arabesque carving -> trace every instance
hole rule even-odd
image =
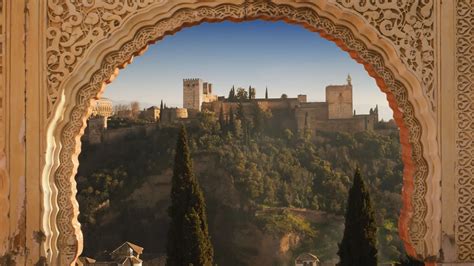
[[[83,87],[74,88],[77,92],[69,102],[72,108],[65,116],[65,125],[61,128],[60,137],[61,149],[58,157],[59,161],[58,167],[54,172],[54,183],[57,189],[57,202],[59,210],[51,216],[56,218],[56,225],[59,232],[57,243],[53,243],[59,251],[60,265],[71,265],[81,250],[79,226],[77,219],[77,203],[74,199],[75,193],[74,173],[77,166],[75,161],[79,152],[79,137],[86,126],[85,122],[90,108],[91,100],[98,97],[107,81],[116,74],[117,69],[121,67],[151,43],[186,26],[199,24],[204,21],[216,21],[231,20],[238,21],[255,19],[284,20],[292,23],[301,24],[313,31],[318,32],[324,37],[335,42],[365,66],[388,96],[395,111],[398,123],[402,125],[401,132],[405,155],[404,160],[406,168],[404,179],[404,192],[405,203],[400,224],[409,231],[401,234],[411,255],[426,254],[426,238],[429,228],[427,223],[428,207],[427,199],[428,187],[427,181],[429,168],[423,156],[423,148],[421,142],[422,132],[420,123],[415,116],[414,106],[410,103],[408,90],[402,82],[396,79],[394,73],[387,67],[382,55],[378,52],[371,49],[348,28],[328,18],[320,16],[314,9],[306,7],[296,8],[289,5],[281,5],[262,0],[241,5],[229,4],[222,4],[214,7],[202,5],[195,8],[183,8],[176,11],[167,18],[160,20],[155,24],[143,27],[136,32],[130,33],[130,41],[125,42],[118,50],[106,54],[103,60],[97,62],[97,69]],[[50,90],[50,104],[54,104],[54,98],[62,80],[73,72],[75,66],[87,47],[91,45],[91,39],[87,39],[88,34],[106,34],[104,29],[98,30],[96,25],[109,25],[110,21],[117,21],[119,26],[123,17],[111,16],[117,12],[127,13],[121,1],[110,1],[114,5],[93,1],[78,1],[82,11],[66,20],[67,26],[58,20],[66,10],[79,10],[71,4],[58,6],[57,1],[50,0],[49,10],[50,16],[56,14],[56,29],[52,26],[48,29],[49,53],[48,66],[52,74],[48,81],[54,85]],[[89,23],[88,31],[77,33],[80,28]],[[95,13],[87,10],[97,10],[91,7],[98,7],[102,12]],[[66,34],[65,38],[56,38],[57,34]],[[151,2],[142,0],[142,7]],[[103,8],[115,11],[107,13]],[[133,8],[141,7],[136,4]]]
[[[360,14],[385,37],[389,39],[396,47],[400,57],[405,64],[413,71],[422,82],[425,95],[429,98],[434,113],[436,112],[437,98],[437,91],[435,79],[435,72],[436,68],[434,42],[435,44],[434,17],[434,0],[381,0],[365,1],[343,0],[336,0],[337,3],[347,8],[353,9]]]
[[[94,43],[111,35],[130,16],[138,11],[151,5],[159,5],[170,1],[168,0],[139,0],[135,1],[117,0],[106,1],[88,0],[76,1],[48,0],[47,59],[49,73],[47,83],[48,91],[47,114],[49,118],[56,103],[62,82],[72,72],[79,61],[83,59],[88,50]],[[425,94],[430,99],[433,111],[436,106],[436,85],[434,77],[435,70],[434,49],[434,0],[396,0],[359,1],[351,0],[335,0],[342,7],[360,14],[383,36],[389,39],[394,44],[402,60],[417,76],[422,82]]]
[[[456,83],[457,81],[456,110],[457,126],[456,131],[457,161],[456,171],[457,179],[457,202],[458,206],[457,211],[456,236],[457,256],[460,261],[474,261],[474,159],[473,161],[474,153],[474,0],[457,0],[456,11],[457,20],[456,27]]]
[[[75,1],[65,0],[48,0],[48,8],[47,49],[47,61],[49,74],[47,82],[48,92],[47,115],[50,116],[53,108],[57,100],[61,84],[73,71],[78,62],[85,56],[87,49],[99,40],[106,38],[117,28],[121,26],[124,20],[133,13],[152,4],[159,4],[168,0],[138,0],[134,1],[118,0],[107,1],[87,0]]]

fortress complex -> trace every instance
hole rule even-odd
[[[163,124],[174,124],[195,118],[197,114],[202,111],[213,112],[218,115],[223,112],[224,118],[229,119],[230,110],[236,113],[241,104],[245,115],[250,118],[254,116],[257,106],[261,111],[271,114],[268,125],[273,129],[291,129],[295,132],[308,134],[315,136],[317,131],[335,131],[356,132],[376,129],[378,122],[378,107],[369,110],[369,114],[357,115],[353,109],[353,88],[349,76],[345,85],[331,85],[326,87],[326,100],[322,102],[307,102],[307,95],[299,95],[294,98],[290,98],[285,95],[279,98],[268,98],[267,92],[265,98],[256,98],[256,88],[249,87],[247,94],[239,99],[235,97],[231,99],[214,95],[212,91],[212,84],[199,79],[183,79],[183,108],[160,106],[152,106],[145,109],[139,114],[138,118],[152,122],[159,122]],[[112,139],[118,139],[130,133],[135,134],[136,128],[107,130],[107,119],[113,115],[119,118],[132,119],[131,110],[127,109],[117,111],[114,115],[112,101],[105,98],[94,101],[92,112],[85,135],[89,143],[99,143]],[[241,92],[246,90],[242,88],[237,89]],[[235,94],[234,87],[231,94]]]
[[[307,95],[299,95],[295,98],[289,98],[285,95],[280,98],[252,98],[245,101],[231,101],[222,97],[216,97],[201,103],[201,109],[213,112],[219,114],[222,110],[226,118],[232,108],[235,113],[239,104],[242,104],[245,113],[252,114],[256,105],[264,112],[271,112],[274,117],[281,121],[279,127],[295,129],[298,132],[308,132],[313,135],[318,131],[338,131],[353,132],[369,130],[374,130],[379,120],[378,115],[378,107],[369,110],[369,114],[356,114],[353,108],[353,89],[350,76],[348,76],[346,85],[330,85],[326,87],[326,101],[322,102],[307,102]],[[184,93],[188,88],[186,85],[183,89]]]

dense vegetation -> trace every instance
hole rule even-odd
[[[197,177],[203,188],[208,208],[209,229],[214,246],[216,263],[223,265],[243,265],[248,256],[254,255],[259,250],[237,247],[237,230],[254,225],[261,230],[277,235],[292,232],[301,235],[302,239],[293,252],[312,252],[325,261],[336,257],[337,243],[342,240],[341,228],[336,225],[341,225],[354,169],[358,165],[374,200],[378,230],[379,262],[397,261],[400,256],[403,245],[399,239],[396,225],[401,205],[402,169],[398,131],[381,134],[375,132],[343,133],[332,133],[318,132],[316,138],[310,138],[308,134],[299,134],[289,129],[274,129],[269,118],[273,115],[256,110],[251,116],[238,107],[228,118],[210,113],[201,113],[199,117],[188,125],[190,148],[197,172]],[[150,176],[166,174],[171,164],[178,127],[157,125],[157,130],[150,136],[134,137],[116,145],[84,146],[80,159],[81,164],[78,174],[78,197],[81,211],[80,220],[83,225],[86,255],[94,256],[124,240],[134,241],[145,247],[145,252],[163,254],[166,236],[159,224],[167,224],[168,220],[158,213],[169,206],[169,200],[161,200],[151,207],[137,207],[131,203],[130,197]],[[295,208],[304,208],[324,213],[328,218],[338,222],[314,222],[290,211]]]

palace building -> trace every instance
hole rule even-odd
[[[224,112],[224,117],[227,117],[231,109],[235,112],[241,103],[246,113],[251,114],[257,105],[262,111],[274,114],[287,114],[278,116],[284,127],[295,129],[298,132],[310,132],[312,136],[318,131],[334,131],[355,132],[369,130],[374,130],[378,121],[378,106],[370,110],[368,114],[356,114],[353,108],[353,89],[350,75],[348,76],[346,85],[330,85],[326,87],[326,100],[323,102],[307,102],[307,95],[299,95],[295,98],[290,98],[285,95],[280,98],[250,98],[244,101],[231,101],[223,97],[218,97],[217,100],[202,102],[201,110],[205,110],[219,114],[220,111]],[[186,86],[183,89],[184,93],[187,89]]]

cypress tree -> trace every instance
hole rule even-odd
[[[360,175],[359,169],[356,169],[354,176],[353,184],[349,192],[348,203],[345,218],[345,227],[342,241],[339,245],[339,249],[338,254],[340,259],[339,266],[368,266],[377,265],[377,230],[375,220],[375,215],[368,190]]]
[[[311,136],[310,128],[309,127],[308,116],[308,112],[306,112],[305,115],[304,127],[303,136],[304,139],[309,139]]]
[[[244,139],[247,143],[248,140],[249,130],[249,121],[248,121],[244,111],[244,108],[242,102],[239,102],[237,112],[237,118],[241,121],[241,125]]]
[[[235,119],[233,111],[233,109],[231,106],[229,113],[229,128],[234,135],[235,133]]]
[[[167,258],[166,265],[171,266],[206,265],[212,265],[213,261],[213,248],[209,237],[206,213],[206,208],[203,193],[193,172],[192,163],[190,159],[190,154],[187,142],[187,135],[184,125],[180,131],[177,142],[172,181],[171,196],[171,204],[168,211],[171,219],[168,235],[167,250]]]
[[[162,121],[163,109],[164,109],[163,100],[161,100],[160,107],[160,114],[159,121],[161,122]]]
[[[242,102],[240,102],[238,103],[237,112],[237,118],[241,120],[246,120],[246,118],[243,105]]]
[[[265,95],[265,99],[268,99],[268,87],[266,87]]]
[[[264,116],[262,111],[259,105],[257,104],[255,104],[254,123],[254,127],[255,133],[260,134],[264,131]]]
[[[229,93],[228,100],[229,101],[231,102],[235,100],[235,87],[233,86],[230,91]]]
[[[224,114],[223,105],[221,104],[219,116],[219,122],[221,130],[221,132],[224,132],[225,130],[225,121]]]

